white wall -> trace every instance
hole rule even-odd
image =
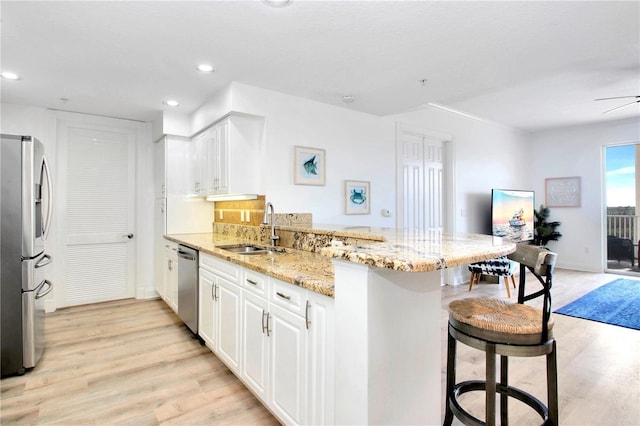
[[[265,154],[263,159],[266,200],[273,203],[277,212],[283,213],[298,212],[312,212],[314,223],[368,226],[395,226],[395,217],[387,218],[381,216],[382,208],[395,209],[395,137],[394,128],[383,121],[380,117],[238,83],[232,83],[230,95],[226,90],[222,92],[224,102],[231,102],[231,110],[265,117]],[[293,151],[295,145],[326,149],[326,186],[293,185]],[[371,215],[344,215],[344,180],[363,180],[371,182]],[[194,126],[206,126],[217,118],[212,115],[220,112],[220,99],[214,97],[194,114],[191,121]],[[202,128],[194,127],[191,131],[196,132]]]
[[[451,135],[453,139],[454,175],[454,187],[449,190],[454,192],[453,228],[455,232],[484,233],[491,233],[490,218],[491,188],[518,189],[532,189],[529,177],[530,164],[529,157],[529,146],[526,133],[498,124],[480,121],[428,107],[413,111],[386,117],[385,121],[390,125],[398,122],[429,131]]]
[[[545,178],[581,176],[581,206],[574,208],[551,208],[551,219],[560,221],[561,225],[558,229],[563,235],[558,242],[550,242],[549,248],[558,253],[558,267],[595,272],[603,272],[606,254],[604,227],[606,211],[604,193],[604,146],[640,142],[640,123],[638,118],[596,124],[556,129],[537,133],[531,136],[532,182],[537,195],[538,205],[544,202],[544,190]]]

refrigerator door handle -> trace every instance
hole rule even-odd
[[[47,239],[50,228],[52,217],[52,212],[53,194],[50,169],[45,155],[43,157],[41,180],[42,180],[46,174],[47,189],[48,193],[47,206],[47,216],[42,221],[43,225],[42,226],[42,239],[45,240]]]
[[[50,255],[46,254],[44,254],[42,258],[34,267],[35,269],[46,266],[52,262],[52,258]]]
[[[52,290],[53,288],[53,284],[48,280],[45,280],[38,286],[39,288],[35,296],[35,299],[39,299],[44,297],[49,294]]]

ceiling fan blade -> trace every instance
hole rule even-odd
[[[625,104],[609,110],[603,112],[602,114],[606,114],[631,105],[635,104],[640,103],[640,99],[637,100],[626,104]]]
[[[636,96],[626,96],[614,97],[602,98],[594,99],[594,101],[609,100],[617,99],[632,98],[640,98],[640,95]]]

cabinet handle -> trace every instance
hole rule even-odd
[[[171,271],[173,270],[172,264],[172,260],[170,259],[168,259],[168,270]]]
[[[270,321],[270,315],[267,311],[266,318],[266,332],[268,338],[270,335],[269,323]]]
[[[252,285],[257,286],[258,283],[255,281],[250,279],[246,279],[246,282]]]
[[[215,300],[215,295],[214,291],[215,287],[215,284],[212,284],[211,291],[211,296],[212,300],[216,301]]]
[[[276,295],[286,300],[290,300],[291,298],[291,297],[280,292],[276,292]]]
[[[309,316],[310,304],[308,300],[306,301],[305,314],[305,324],[307,331],[309,328],[309,324],[312,322],[309,320]]]
[[[217,301],[218,301],[219,298],[218,293],[218,287],[220,287],[216,284],[214,284],[215,291],[214,292],[214,300]]]
[[[264,335],[265,331],[267,332],[267,336],[269,335],[268,332],[268,312],[265,312],[263,308],[262,313],[262,331]],[[266,319],[266,326],[265,323],[265,317]]]

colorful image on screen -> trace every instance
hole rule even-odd
[[[492,189],[492,235],[501,237],[513,241],[526,241],[533,240],[534,234],[534,223],[535,219],[534,212],[535,195],[534,191]]]

